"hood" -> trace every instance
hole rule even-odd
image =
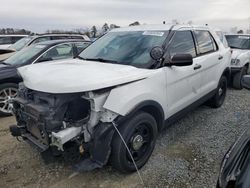
[[[0,80],[2,79],[6,79],[12,77],[17,76],[17,69],[14,67],[10,65],[5,65],[7,64],[0,63]]]
[[[69,93],[89,91],[105,88],[122,84],[146,78],[156,70],[140,69],[132,66],[107,63],[103,63],[91,61],[85,61],[77,59],[71,60],[65,60],[58,62],[53,62],[36,64],[22,67],[21,66],[18,70],[23,79],[25,86],[33,90],[50,93]]]
[[[232,48],[233,53],[232,54],[232,59],[237,59],[238,56],[243,53],[247,52],[249,50],[238,49],[234,49]]]

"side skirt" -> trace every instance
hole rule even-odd
[[[177,121],[183,117],[188,113],[201,105],[211,98],[215,95],[217,89],[214,90],[202,97],[198,100],[188,106],[182,110],[173,115],[164,121],[164,127],[165,129],[168,125],[169,126]]]

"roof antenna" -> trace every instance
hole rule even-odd
[[[163,24],[166,24],[165,20],[164,22],[163,20]]]

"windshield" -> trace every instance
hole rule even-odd
[[[127,31],[123,32],[110,32],[105,35],[96,41],[84,50],[78,57],[89,60],[94,60],[111,63],[115,63],[128,65],[132,65],[138,67],[147,67],[152,61],[150,54],[150,50],[155,46],[162,46],[167,35],[169,31]]]
[[[226,38],[230,47],[232,48],[243,49],[250,49],[250,36],[245,36],[241,35],[243,36],[237,35],[227,35]]]
[[[12,49],[16,49],[14,50],[19,51],[29,43],[29,41],[30,41],[34,38],[32,37],[28,36],[30,37],[25,37],[19,40],[15,43],[10,46],[9,48]]]
[[[26,63],[35,56],[43,50],[46,46],[44,45],[37,45],[33,46],[27,47],[16,53],[12,56],[4,61],[4,63],[9,64],[14,66],[18,66],[23,65]]]

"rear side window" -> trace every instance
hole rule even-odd
[[[11,37],[0,37],[0,45],[8,44],[12,44]]]
[[[71,58],[73,58],[73,48],[72,44],[63,44],[56,46],[52,48],[44,54],[42,56],[38,61],[39,62],[55,60]]]
[[[191,57],[196,57],[196,51],[194,42],[191,31],[177,31],[173,37],[173,38],[170,45],[169,50],[170,56],[172,56],[176,54],[190,54],[193,56]]]
[[[75,45],[77,49],[77,54],[78,54],[86,48],[90,43],[88,42],[78,42],[80,43],[75,43]]]
[[[12,43],[14,43],[21,39],[22,38],[24,37],[19,36],[21,37],[17,36],[13,36],[15,37],[12,37]]]
[[[63,36],[51,36],[51,39],[54,40],[67,39],[69,37]]]
[[[46,41],[51,40],[50,37],[40,37],[36,39],[32,42],[32,44],[36,44],[37,43]]]
[[[74,39],[83,39],[83,37],[79,36],[72,36],[69,38]]]
[[[200,30],[201,31],[196,31],[194,32],[196,37],[199,49],[200,54],[203,54],[215,51],[217,50],[217,47],[214,40],[211,35],[208,31],[204,31]]]

